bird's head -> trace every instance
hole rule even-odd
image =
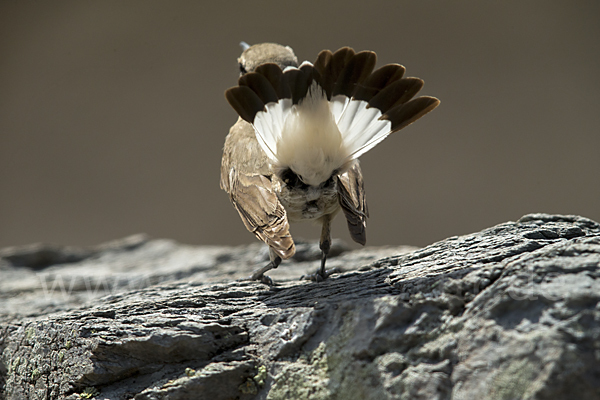
[[[238,59],[241,75],[250,72],[254,72],[257,66],[267,63],[276,63],[282,70],[289,66],[298,67],[298,60],[293,51],[289,46],[284,46],[274,43],[262,43],[251,46],[244,42],[240,43],[244,51]]]

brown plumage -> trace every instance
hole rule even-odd
[[[322,224],[320,245],[322,252],[321,270],[309,278],[316,280],[326,279],[330,273],[324,269],[331,242],[330,223],[339,210],[343,210],[352,239],[363,246],[366,241],[366,219],[368,215],[362,174],[357,158],[392,133],[410,124],[437,106],[440,100],[426,96],[412,99],[424,84],[419,78],[403,78],[405,67],[395,64],[386,65],[374,71],[377,56],[371,51],[356,52],[347,47],[334,52],[323,50],[313,64],[303,63],[300,67],[291,48],[269,43],[248,47],[239,59],[242,74],[236,87],[226,90],[226,99],[241,117],[226,138],[221,168],[221,188],[226,191],[248,230],[270,247],[270,263],[253,274],[252,278],[271,283],[264,273],[295,253],[294,243],[289,231],[289,222],[315,220]]]

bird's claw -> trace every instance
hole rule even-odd
[[[302,275],[300,279],[303,280],[309,280],[315,282],[322,282],[328,278],[330,276],[336,273],[340,273],[341,271],[337,268],[331,268],[333,269],[326,270],[324,271],[320,269],[316,272],[313,274],[306,275]]]
[[[263,273],[256,272],[246,279],[252,281],[259,281],[264,284],[269,286],[273,286],[274,284],[273,279],[268,276]]]

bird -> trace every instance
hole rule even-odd
[[[405,68],[399,64],[387,64],[375,70],[377,54],[371,51],[355,52],[351,47],[343,47],[334,52],[327,50],[320,51],[314,62],[303,61],[300,65],[292,48],[275,43],[261,43],[250,46],[242,41],[243,52],[239,58],[240,75],[237,85],[225,90],[225,98],[239,116],[225,140],[221,165],[220,187],[226,192],[248,231],[269,246],[269,263],[253,272],[249,279],[272,285],[274,281],[264,274],[295,254],[295,244],[290,232],[290,223],[313,221],[322,225],[320,238],[321,262],[317,272],[305,278],[315,281],[324,281],[335,271],[325,267],[331,244],[331,221],[341,209],[345,217],[351,238],[363,246],[366,242],[366,221],[369,214],[366,201],[363,177],[358,158],[390,135],[402,129],[437,107],[441,101],[431,96],[414,97],[423,87],[423,79],[404,76]]]

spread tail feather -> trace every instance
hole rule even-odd
[[[320,52],[314,65],[305,61],[299,68],[287,67],[283,72],[276,64],[264,64],[251,73],[241,76],[237,86],[226,91],[226,98],[239,115],[254,126],[257,138],[261,146],[274,165],[283,168],[289,167],[308,184],[315,185],[329,178],[333,172],[339,172],[353,160],[373,148],[390,134],[407,126],[438,106],[440,101],[433,97],[424,96],[413,99],[423,86],[423,81],[417,78],[403,78],[405,68],[397,64],[389,64],[373,71],[376,61],[376,53],[367,51],[356,53],[346,46],[333,53],[328,50]]]

